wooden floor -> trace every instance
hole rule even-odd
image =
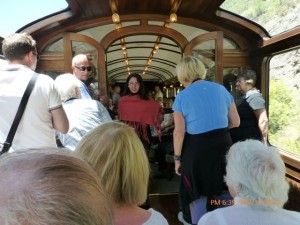
[[[178,192],[179,188],[180,176],[174,175],[171,180],[167,177],[163,178],[157,178],[151,177],[150,180],[149,190],[150,202],[151,207],[161,213],[167,220],[170,225],[182,225],[178,220],[177,216],[179,211],[180,211],[178,201]],[[152,172],[157,170],[157,164],[150,164]]]
[[[177,216],[179,211],[178,200],[178,193],[168,193],[166,194],[150,194],[150,203],[152,208],[158,211],[163,214],[163,215],[167,220],[170,225],[183,225],[178,220]]]

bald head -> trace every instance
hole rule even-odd
[[[113,224],[111,203],[99,182],[97,176],[88,164],[78,157],[72,152],[60,149],[28,149],[5,154],[0,157],[0,203],[0,220],[4,224],[18,224],[22,225],[29,224],[33,225],[62,224],[83,225],[81,224],[96,225]]]

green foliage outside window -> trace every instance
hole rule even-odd
[[[300,114],[299,116],[300,108],[299,101],[300,89],[292,88],[286,85],[283,80],[276,80],[271,78],[269,97],[269,140],[271,144],[298,154],[300,154]]]

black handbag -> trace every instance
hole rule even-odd
[[[10,129],[7,137],[6,140],[0,148],[0,155],[1,155],[6,152],[8,152],[11,146],[17,129],[20,121],[21,119],[31,93],[35,85],[38,75],[37,73],[34,73],[32,77],[27,86],[22,98],[16,114],[14,120]]]

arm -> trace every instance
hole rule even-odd
[[[180,156],[181,154],[182,148],[185,132],[185,121],[183,115],[179,112],[174,111],[174,122],[175,126],[173,134],[174,146],[174,154]],[[175,170],[176,174],[180,175],[180,168],[181,164],[180,160],[175,160]]]
[[[240,124],[240,118],[238,113],[237,110],[235,103],[232,103],[230,106],[228,114],[229,122],[228,127],[231,128],[238,127]]]
[[[262,140],[265,144],[267,142],[268,126],[268,120],[267,113],[265,108],[261,109],[254,110],[254,112],[258,121],[258,126],[262,136]]]
[[[55,129],[64,134],[66,134],[68,132],[69,128],[69,122],[66,114],[62,106],[58,108],[54,109],[50,111],[52,116],[52,122],[54,129]]]

